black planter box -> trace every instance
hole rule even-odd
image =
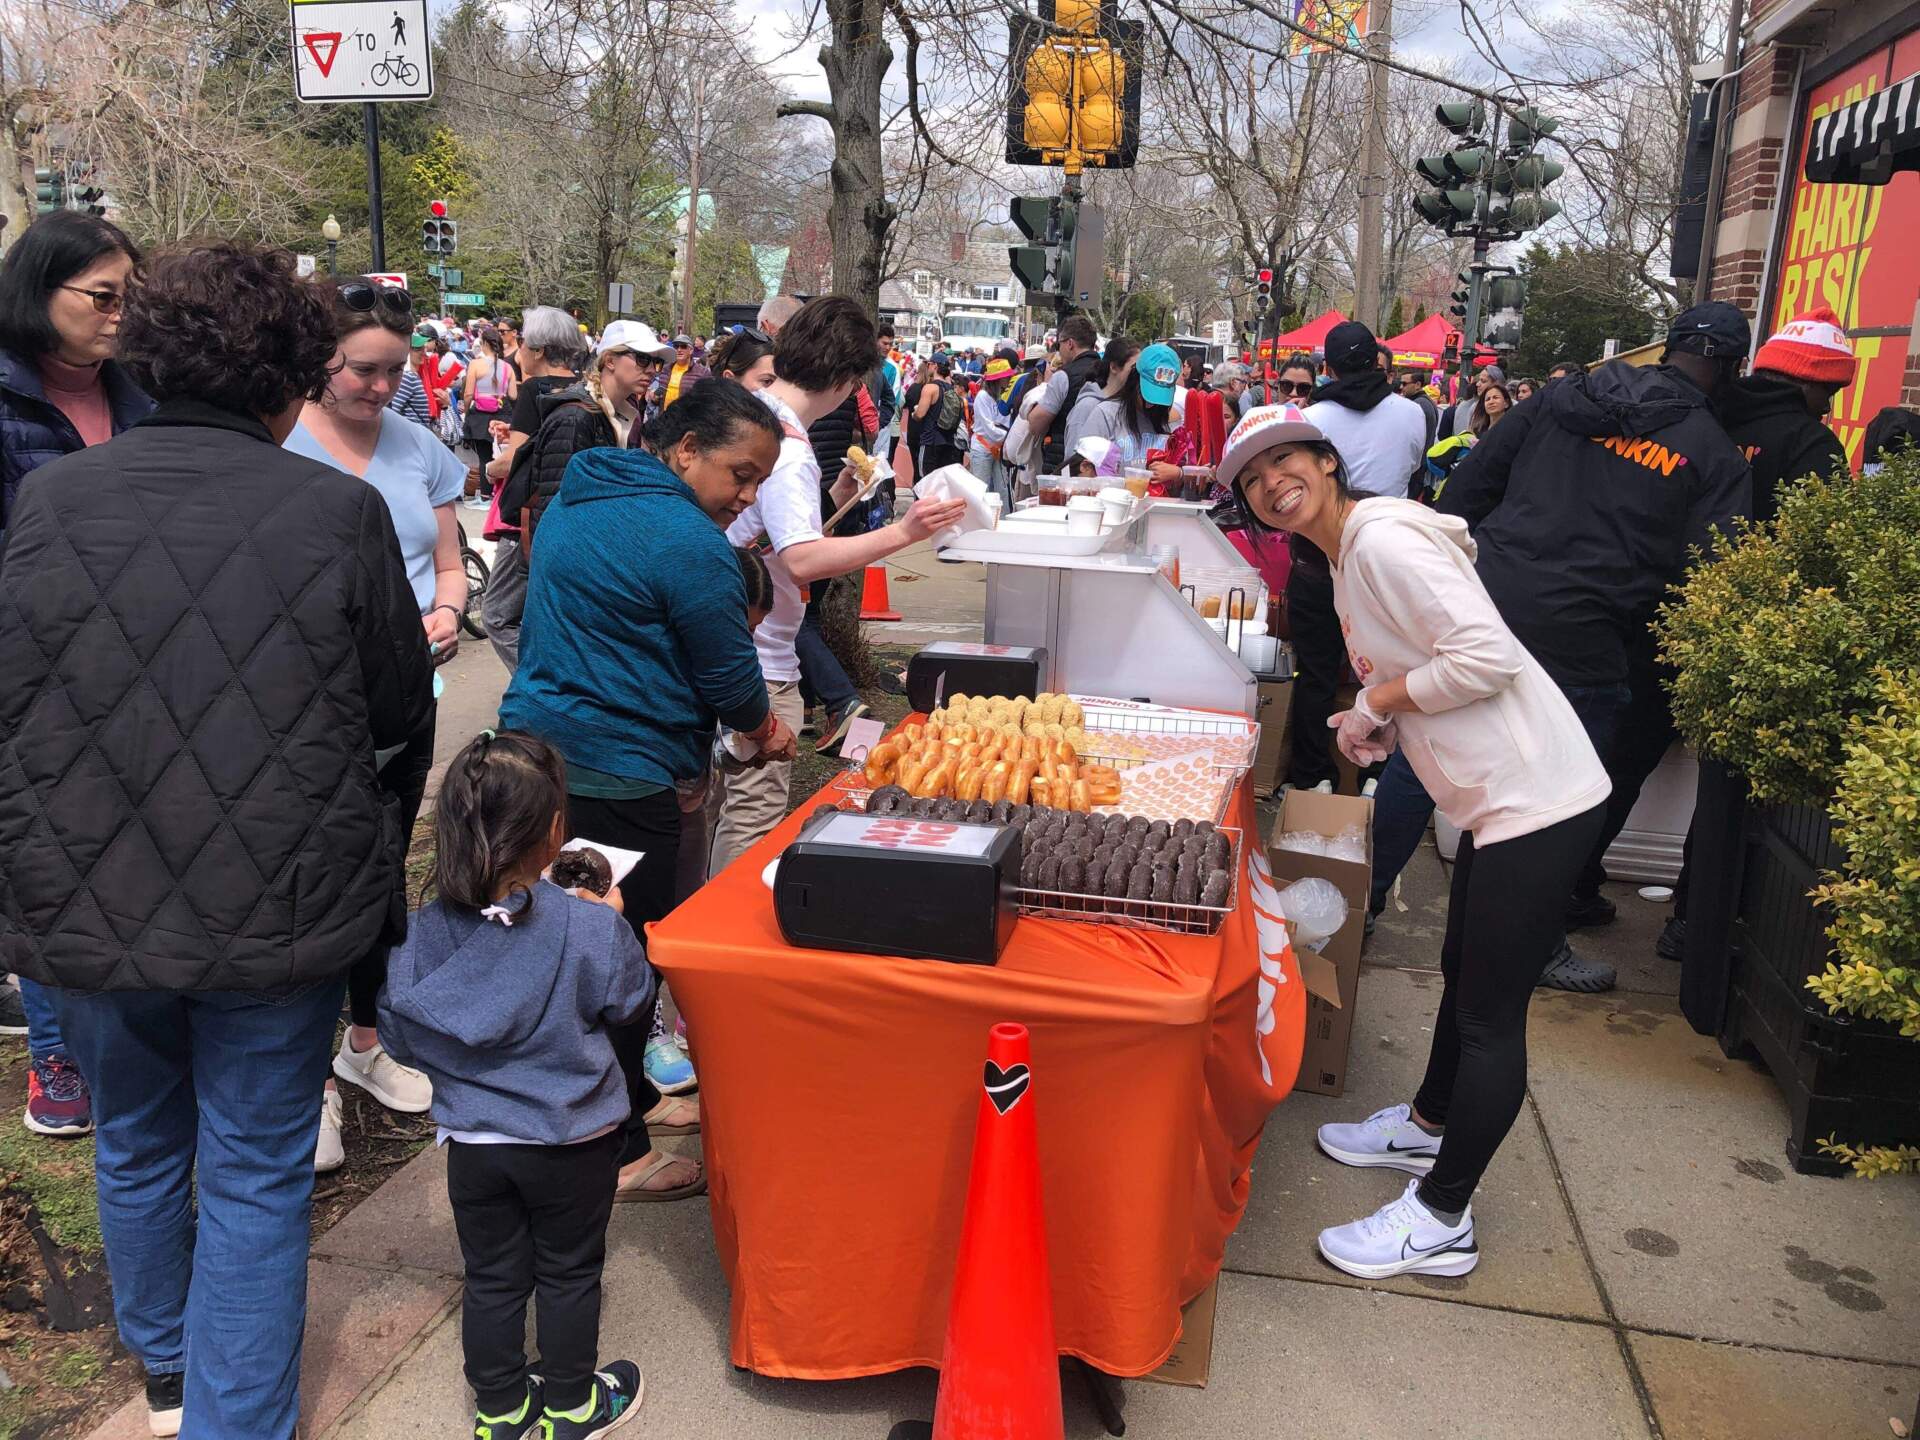
[[[1920,1045],[1886,1023],[1833,1014],[1805,985],[1807,978],[1824,970],[1832,950],[1825,931],[1831,917],[1808,896],[1824,872],[1845,862],[1824,810],[1808,806],[1748,806],[1742,823],[1735,806],[1732,831],[1710,848],[1739,859],[1732,922],[1723,954],[1724,1004],[1717,1029],[1720,1046],[1731,1057],[1757,1051],[1779,1085],[1792,1117],[1786,1151],[1795,1171],[1841,1175],[1847,1168],[1820,1152],[1817,1141],[1828,1136],[1856,1145],[1920,1143]],[[1688,965],[1695,964],[1690,904]]]

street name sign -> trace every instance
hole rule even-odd
[[[291,42],[298,100],[304,103],[348,103],[431,99],[434,89],[427,0],[289,0]]]

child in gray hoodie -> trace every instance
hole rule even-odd
[[[531,735],[487,731],[470,743],[450,765],[436,807],[435,900],[415,913],[405,943],[393,952],[380,1002],[380,1029],[390,1055],[429,1074],[440,1143],[448,1145],[448,1188],[465,1263],[464,1372],[476,1395],[475,1435],[497,1440],[543,1435],[556,1440],[591,1440],[619,1428],[639,1410],[644,1385],[638,1366],[622,1359],[596,1370],[605,1240],[630,1102],[606,1027],[630,1023],[651,1010],[657,983],[642,944],[620,912],[619,895],[563,890],[541,877],[565,839],[565,771],[560,754]],[[530,1376],[524,1344],[526,1304],[538,1292],[539,1377]]]

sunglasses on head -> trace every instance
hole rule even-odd
[[[413,308],[411,293],[404,289],[380,285],[364,280],[350,280],[338,285],[338,293],[341,301],[348,309],[357,313],[371,312],[377,305],[398,314],[411,315]]]
[[[772,337],[756,326],[735,325],[730,328],[733,335],[742,335],[760,344],[773,344]]]

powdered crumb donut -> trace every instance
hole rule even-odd
[[[1107,861],[1096,855],[1095,859],[1088,863],[1085,869],[1081,892],[1086,895],[1097,897],[1103,895],[1107,865]]]
[[[1173,836],[1182,842],[1194,832],[1194,822],[1187,818],[1181,818],[1174,822],[1172,829]]]
[[[1225,905],[1230,890],[1231,878],[1229,872],[1224,868],[1216,868],[1209,873],[1200,893],[1200,903],[1210,907],[1220,907]]]
[[[1174,882],[1174,873],[1171,868],[1162,866],[1153,870],[1150,897],[1153,902],[1169,902],[1172,897]]]
[[[1129,879],[1129,868],[1121,864],[1117,855],[1115,860],[1107,866],[1104,877],[1104,894],[1111,898],[1125,898]]]
[[[1183,905],[1192,905],[1198,902],[1199,892],[1199,882],[1193,872],[1183,870],[1177,874],[1174,886],[1174,902]]]
[[[1128,875],[1127,899],[1143,901],[1150,899],[1153,877],[1152,868],[1147,862],[1143,861],[1136,864]]]
[[[1050,854],[1042,862],[1038,871],[1038,888],[1044,891],[1059,891],[1062,861],[1058,855]]]
[[[612,887],[612,865],[603,853],[590,847],[581,846],[561,851],[554,859],[549,870],[553,883],[564,889],[581,889],[604,897]]]
[[[1088,867],[1086,860],[1076,854],[1068,856],[1061,863],[1058,879],[1058,887],[1061,891],[1076,894],[1084,893],[1086,883]]]

